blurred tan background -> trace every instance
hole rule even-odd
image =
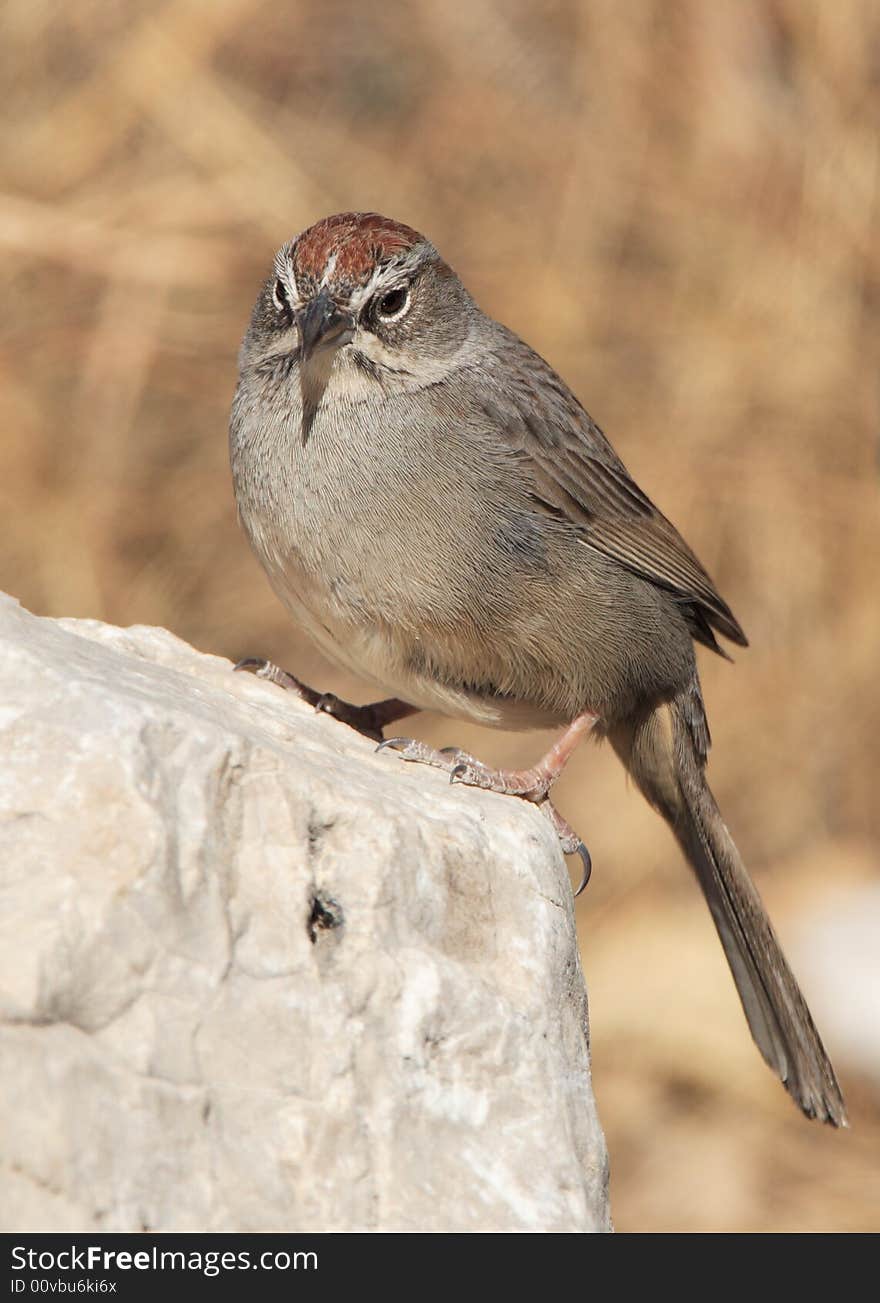
[[[6,0],[2,21],[4,126],[0,210],[1,299],[0,584],[36,612],[164,625],[207,651],[270,656],[315,684],[365,699],[365,690],[322,666],[272,595],[234,522],[225,430],[239,336],[276,246],[324,213],[376,208],[428,232],[485,308],[523,334],[573,385],[647,491],[676,522],[718,581],[753,643],[732,665],[701,657],[714,740],[711,781],[835,1050],[834,1009],[811,962],[810,927],[877,875],[880,507],[880,238],[880,8],[868,0],[646,0],[539,3],[516,0],[364,4],[359,0],[82,0],[67,8],[38,0]],[[612,754],[585,747],[566,776],[560,805],[591,844],[596,871],[578,911],[591,1002],[595,1083],[612,1159],[612,1203],[619,1230],[864,1230],[880,1228],[880,1088],[838,1053],[854,1129],[839,1135],[802,1120],[753,1050],[709,917],[663,825],[627,787]],[[501,761],[537,757],[545,738],[487,735],[421,716],[412,731]]]

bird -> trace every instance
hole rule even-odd
[[[758,1050],[805,1115],[838,1127],[848,1125],[842,1091],[799,986],[706,780],[710,738],[694,645],[727,655],[718,638],[746,647],[743,629],[690,547],[632,477],[605,435],[554,369],[512,331],[483,312],[429,239],[402,222],[369,211],[325,216],[280,247],[256,300],[241,350],[229,430],[232,479],[240,522],[274,589],[307,636],[331,662],[378,686],[386,697],[359,707],[315,691],[272,663],[251,657],[239,665],[283,685],[410,760],[442,766],[453,780],[532,800],[551,821],[565,852],[581,855],[584,883],[591,867],[587,847],[551,803],[552,786],[583,736],[608,740],[643,795],[668,823],[703,892]],[[383,734],[387,725],[423,710],[502,729],[555,728],[555,744],[534,766],[496,770],[463,752]]]

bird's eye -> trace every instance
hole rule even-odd
[[[287,313],[290,311],[290,305],[289,296],[287,288],[282,280],[278,277],[273,288],[273,299],[276,306],[280,311]]]
[[[381,320],[390,321],[400,317],[408,307],[409,301],[409,290],[405,285],[389,290],[379,297],[377,303],[377,313]]]

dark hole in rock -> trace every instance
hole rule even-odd
[[[340,905],[329,896],[316,892],[312,898],[311,909],[308,924],[309,937],[313,944],[317,941],[317,932],[335,929],[341,927],[344,921],[343,911]]]

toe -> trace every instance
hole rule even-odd
[[[377,751],[388,749],[394,750],[403,760],[422,763],[442,768],[448,768],[448,760],[434,748],[423,742],[414,739],[403,737],[395,737],[382,740],[377,747]]]
[[[283,669],[268,660],[260,658],[245,658],[234,665],[234,671],[245,671],[297,695],[308,704],[316,705],[320,695]]]
[[[264,658],[245,658],[236,663],[233,668],[235,672],[245,671],[250,673],[259,674],[266,669],[269,664]]]
[[[580,882],[574,894],[576,898],[581,894],[590,880],[592,865],[590,853],[584,842],[555,808],[549,800],[545,800],[539,807],[552,825],[559,839],[560,848],[566,856],[576,855],[581,859],[582,871]]]

